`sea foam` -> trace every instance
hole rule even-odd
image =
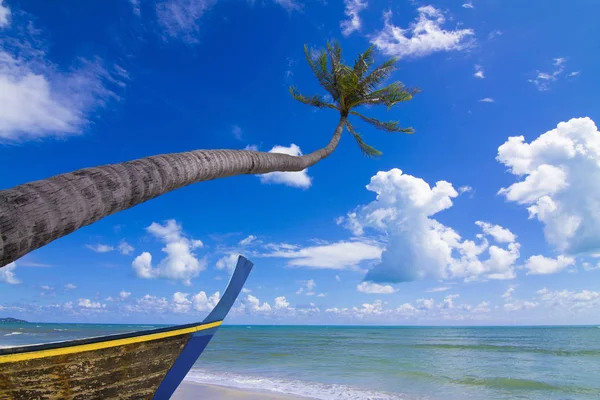
[[[263,377],[230,373],[219,373],[211,372],[199,369],[192,369],[184,380],[197,383],[222,386],[239,389],[274,392],[274,393],[292,395],[322,400],[409,400],[424,399],[426,398],[406,395],[401,395],[362,389],[340,384],[329,384],[267,377]]]

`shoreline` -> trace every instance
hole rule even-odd
[[[311,398],[277,393],[266,391],[259,391],[235,388],[217,385],[200,383],[184,380],[172,396],[171,400],[311,400]]]

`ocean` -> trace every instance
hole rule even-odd
[[[320,399],[391,400],[447,400],[512,399],[551,400],[600,399],[600,329],[596,327],[336,327],[316,326],[223,326],[186,379],[191,381],[245,389],[259,389]],[[156,327],[148,325],[36,324],[0,324],[0,343],[2,347],[119,333]]]

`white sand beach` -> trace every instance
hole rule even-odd
[[[273,394],[266,392],[251,391],[224,387],[220,386],[194,383],[195,382],[184,381],[179,387],[172,397],[172,400],[309,400],[308,398],[281,394]]]

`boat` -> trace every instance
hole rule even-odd
[[[0,400],[71,400],[112,399],[135,400],[141,399],[165,400],[170,398],[212,338],[236,300],[253,266],[252,262],[240,255],[233,274],[225,291],[217,305],[202,322],[137,332],[19,347],[0,348]]]

